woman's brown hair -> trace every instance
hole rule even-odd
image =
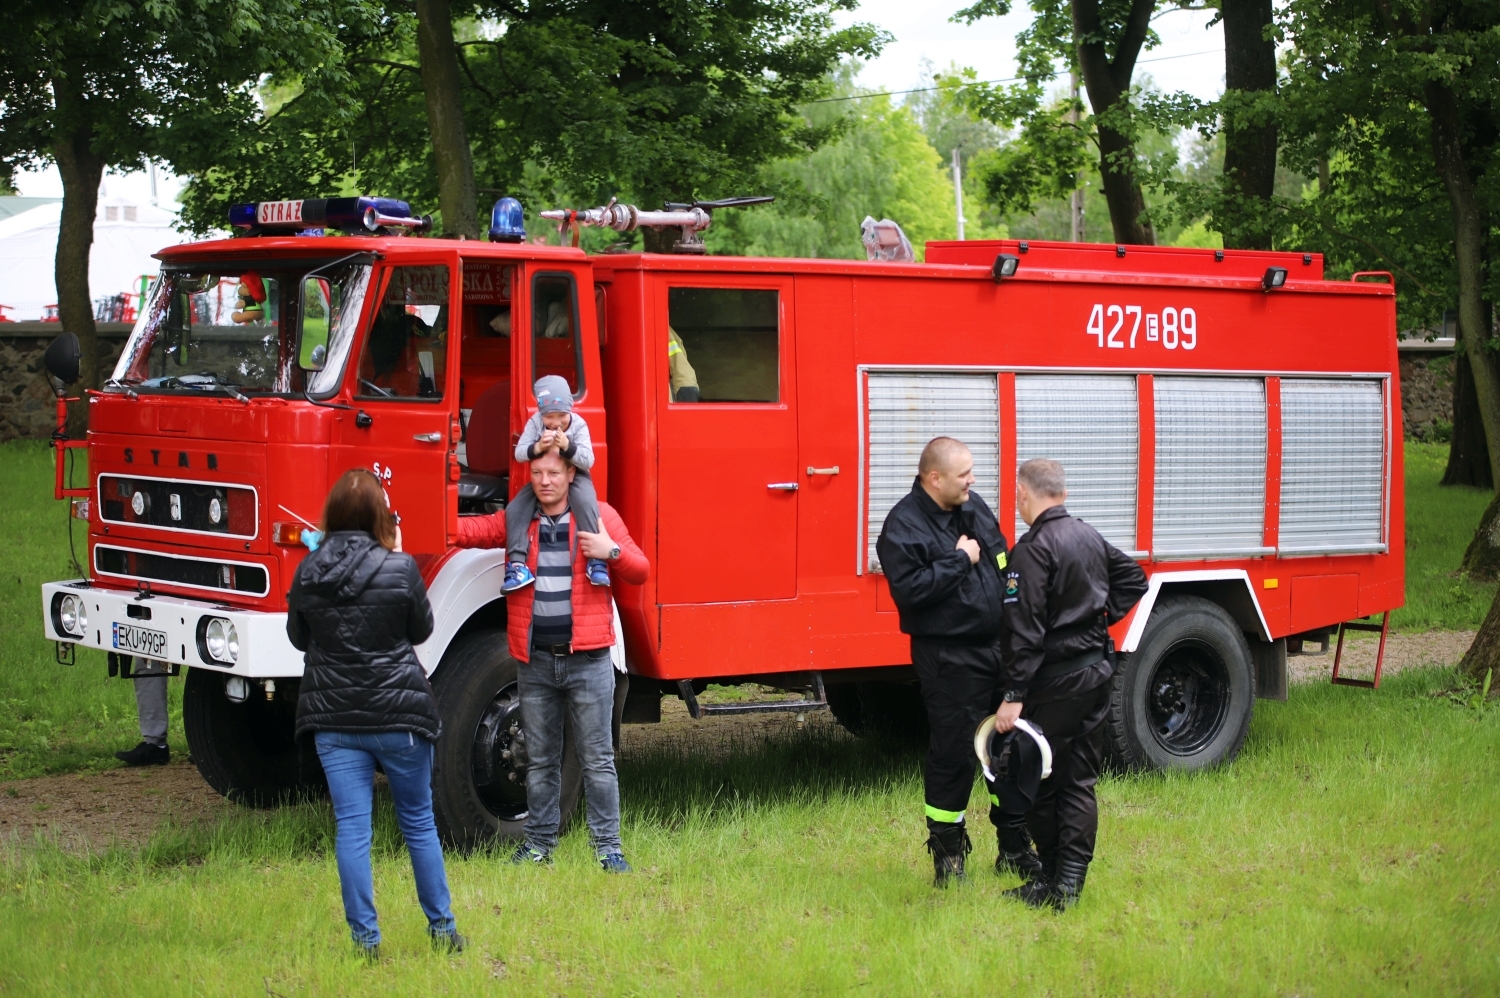
[[[384,489],[378,478],[369,470],[356,468],[345,472],[332,488],[327,498],[323,515],[322,528],[326,534],[341,531],[365,531],[389,551],[396,548],[396,525],[387,501]]]

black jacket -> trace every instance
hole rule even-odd
[[[1045,509],[1015,545],[1005,575],[1002,648],[1004,656],[1003,690],[1021,695],[1028,702],[1045,702],[1093,689],[1112,675],[1114,663],[1105,660],[1108,638],[1106,627],[1123,619],[1148,589],[1145,574],[1135,561],[1105,541],[1094,528],[1068,514],[1063,506]],[[1098,664],[1059,676],[1037,679],[1037,670],[1098,652]]]
[[[885,519],[876,547],[880,564],[899,612],[901,631],[916,638],[942,644],[987,645],[999,638],[1002,571],[1006,565],[1007,543],[994,514],[976,492],[971,492],[969,501],[951,512],[941,509],[916,480],[910,493],[897,502]],[[975,564],[955,545],[962,534],[976,540],[981,546],[981,558]]]
[[[409,731],[435,742],[441,729],[431,687],[412,646],[429,638],[435,625],[418,566],[409,555],[389,552],[364,531],[333,532],[299,565],[288,598],[287,633],[293,645],[306,653],[296,717],[296,735],[318,730],[356,732]]]

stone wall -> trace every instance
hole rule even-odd
[[[23,322],[19,323],[0,323],[0,441],[22,438],[47,439],[55,428],[55,397],[42,364],[43,354],[53,339],[64,330],[60,323]],[[131,329],[129,323],[99,323],[98,328],[103,360],[101,367],[101,379],[109,376]]]
[[[1453,382],[1454,358],[1451,353],[1432,353],[1402,352],[1399,357],[1404,431],[1407,439],[1424,440],[1450,440],[1453,417]]]

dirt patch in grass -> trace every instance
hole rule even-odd
[[[1433,631],[1417,634],[1388,634],[1383,667],[1383,677],[1409,668],[1456,665],[1472,643],[1475,631]],[[1373,633],[1347,634],[1339,675],[1359,679],[1369,679],[1373,673],[1380,635]],[[1289,656],[1289,680],[1294,683],[1319,681],[1327,682],[1331,676],[1336,645],[1336,634],[1330,639],[1330,650],[1324,655]]]
[[[0,783],[0,843],[26,844],[46,838],[71,851],[144,841],[164,822],[193,823],[210,820],[234,807],[207,786],[192,763],[175,760],[171,765],[27,779]],[[632,754],[649,753],[666,745],[700,756],[724,756],[745,745],[808,727],[843,732],[826,709],[799,715],[787,712],[713,716],[692,720],[679,697],[663,697],[661,724],[624,726],[622,733],[621,764],[629,766]],[[1383,669],[1386,676],[1414,667],[1454,665],[1473,642],[1473,631],[1439,631],[1419,634],[1390,634]],[[1344,675],[1367,679],[1373,669],[1379,635],[1346,636]],[[1327,682],[1332,670],[1333,649],[1323,656],[1296,656],[1289,658],[1290,680],[1295,683]],[[736,698],[735,692],[710,690],[700,700],[720,703]],[[773,700],[784,694],[746,688],[740,697]]]
[[[64,849],[101,848],[113,843],[145,842],[165,820],[189,823],[204,820],[234,806],[206,785],[195,766],[185,761],[175,761],[169,765],[35,778],[0,783],[0,843],[27,844],[41,839],[52,840]]]

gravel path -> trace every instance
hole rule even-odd
[[[0,845],[36,842],[38,835],[71,851],[144,841],[166,820],[187,823],[210,820],[234,807],[210,789],[192,765],[180,757],[169,766],[45,777],[0,783]],[[829,711],[808,712],[800,723],[794,714],[780,713],[723,716],[694,721],[676,696],[662,700],[662,724],[625,726],[622,736],[622,759],[661,743],[692,744],[694,752],[719,753],[730,751],[738,744],[784,730],[795,730],[800,724],[837,727]],[[1389,635],[1384,668],[1386,676],[1410,667],[1456,664],[1473,641],[1473,631]],[[1346,637],[1344,675],[1365,679],[1373,670],[1378,634]],[[1333,652],[1318,656],[1295,656],[1289,660],[1291,682],[1327,682],[1332,670]]]

